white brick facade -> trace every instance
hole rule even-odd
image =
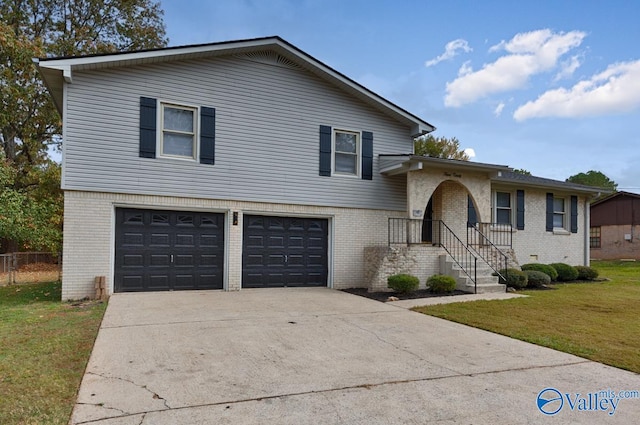
[[[428,169],[408,172],[408,210],[412,219],[422,219],[428,202],[432,201],[433,219],[443,221],[455,234],[463,244],[467,244],[468,196],[473,199],[478,221],[482,223],[493,223],[492,205],[493,191],[497,190],[511,193],[513,214],[512,249],[501,244],[501,248],[507,255],[512,266],[533,262],[548,264],[558,262],[574,265],[589,265],[588,244],[589,214],[588,204],[585,195],[577,197],[578,224],[576,234],[569,230],[569,208],[570,192],[554,192],[554,196],[564,198],[566,208],[565,229],[546,230],[547,193],[552,191],[520,186],[493,185],[487,174],[467,172],[457,173]],[[422,287],[425,278],[442,271],[437,262],[440,249],[417,245],[409,246],[398,245],[391,247],[371,247],[366,250],[366,276],[371,291],[387,291],[386,280],[388,276],[398,273],[412,274],[420,278]],[[524,230],[517,230],[515,224],[515,190],[524,190]],[[507,235],[501,233],[498,226],[485,225],[480,228],[491,241],[508,241]]]
[[[525,230],[513,230],[513,246],[519,265],[534,262],[546,264],[560,262],[572,265],[589,265],[588,251],[588,238],[585,243],[585,236],[588,236],[589,229],[588,220],[588,204],[585,210],[585,197],[578,197],[578,226],[577,233],[572,233],[568,230],[550,232],[546,232],[546,191],[540,190],[526,189],[525,194]]]
[[[63,299],[77,299],[94,296],[94,276],[105,276],[109,286],[109,293],[113,292],[115,207],[148,208],[221,212],[226,213],[225,278],[225,289],[238,291],[241,287],[242,259],[242,214],[288,215],[293,216],[322,217],[329,219],[329,285],[336,288],[367,287],[364,269],[364,248],[370,246],[386,246],[388,234],[388,217],[404,217],[404,212],[377,210],[234,201],[123,194],[72,191],[65,191],[65,226],[63,250]],[[238,212],[239,225],[231,225],[232,212]]]

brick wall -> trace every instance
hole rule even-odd
[[[562,262],[572,265],[585,265],[585,230],[588,234],[589,229],[585,225],[585,197],[578,197],[578,232],[574,234],[567,231],[546,232],[546,190],[525,189],[525,230],[513,230],[513,246],[518,262],[522,264],[533,262],[546,263]],[[569,205],[567,204],[567,215],[569,212]]]
[[[610,225],[606,226],[601,226],[601,248],[591,248],[591,256],[595,259],[633,259],[640,260],[640,225]],[[625,238],[626,235],[630,236],[630,240]]]
[[[227,213],[226,280],[226,289],[237,290],[241,288],[242,256],[242,224],[243,214],[286,214],[330,218],[330,262],[329,266],[332,284],[334,288],[368,287],[364,269],[364,248],[370,246],[386,246],[388,234],[388,217],[405,217],[405,212],[393,211],[321,207],[298,205],[232,201],[90,192],[65,191],[65,223],[63,249],[63,299],[77,299],[94,296],[94,276],[106,276],[110,294],[113,290],[114,234],[115,225],[114,212],[116,206],[128,207],[216,211]],[[240,213],[238,226],[229,225],[232,211]]]
[[[458,212],[464,215],[464,223],[466,223],[467,205],[467,193],[471,196],[475,203],[477,213],[480,221],[490,221],[491,213],[491,182],[487,174],[476,172],[452,173],[446,172],[439,169],[426,169],[418,171],[410,171],[407,176],[408,212],[412,218],[422,218],[429,199],[434,195],[434,213],[441,211]],[[437,210],[436,205],[443,195],[453,197],[462,201],[459,206],[449,205],[445,208],[439,204]],[[413,211],[421,211],[421,216],[414,215]],[[436,216],[436,220],[445,218]],[[451,190],[452,193],[444,195]]]
[[[439,256],[445,252],[442,248],[426,245],[400,245],[391,247],[383,246],[365,247],[364,256],[364,262],[366,269],[365,274],[370,285],[368,290],[372,292],[387,291],[391,291],[387,285],[387,278],[392,275],[402,273],[414,275],[420,279],[420,289],[426,288],[426,280],[433,275],[440,273]]]

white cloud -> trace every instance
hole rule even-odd
[[[602,115],[630,111],[640,107],[640,60],[636,61],[612,64],[604,71],[594,76],[590,79],[579,82],[569,89],[561,88],[548,91],[539,96],[535,101],[530,101],[518,108],[513,115],[517,122],[536,117],[578,117]]]
[[[476,155],[475,150],[472,148],[465,148],[464,151],[465,155],[466,153],[470,159],[474,158]]]
[[[454,80],[446,85],[445,107],[458,107],[475,101],[490,94],[522,88],[531,76],[555,68],[560,57],[581,44],[586,34],[579,31],[573,31],[566,33],[555,33],[548,29],[518,34],[508,41],[504,41],[489,48],[490,52],[500,51],[504,50],[508,53],[492,63],[486,64],[479,70],[474,72],[462,73]]]
[[[582,64],[579,56],[577,55],[570,58],[570,59],[561,63],[561,68],[554,79],[554,81],[557,81],[571,77],[574,73]]]
[[[500,102],[497,106],[494,111],[494,115],[497,117],[500,117],[505,105],[503,102]]]
[[[461,39],[457,39],[447,43],[445,46],[445,52],[433,59],[427,61],[425,64],[426,67],[430,67],[435,65],[441,62],[452,58],[458,55],[461,50],[467,53],[473,50],[468,44],[467,40]]]
[[[471,66],[470,65],[470,61],[465,61],[467,62],[463,63],[458,72],[458,75],[461,76],[467,75],[473,72],[473,70]]]

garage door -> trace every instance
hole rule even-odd
[[[118,208],[116,213],[115,258],[115,292],[208,289],[223,289],[224,237],[224,214],[196,212],[145,210]]]
[[[327,286],[328,266],[328,219],[280,217],[245,215],[243,221],[243,275],[242,286],[246,288],[294,286]]]

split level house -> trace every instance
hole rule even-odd
[[[591,219],[590,238],[591,256],[595,259],[627,259],[640,260],[640,194],[620,191],[591,203]]]
[[[63,300],[94,296],[94,278],[104,275],[108,292],[251,288],[293,286],[386,289],[386,276],[396,272],[416,273],[423,284],[429,276],[442,272],[458,274],[460,287],[475,291],[497,286],[482,276],[507,264],[527,262],[589,264],[589,200],[595,193],[592,188],[514,173],[508,166],[414,156],[414,138],[435,131],[432,124],[387,100],[278,37],[255,39],[102,55],[37,59],[37,66],[63,119],[63,162],[62,187],[64,191]]]

